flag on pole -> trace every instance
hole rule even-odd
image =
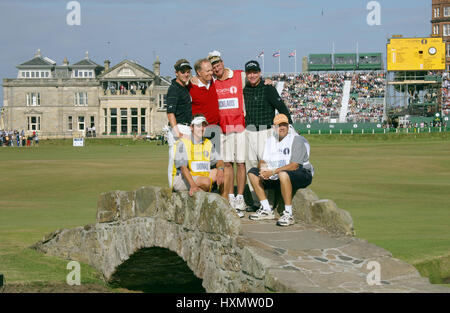
[[[273,53],[273,57],[280,57],[280,50],[276,51],[278,52]]]
[[[292,51],[294,52],[289,53],[289,57],[295,57],[296,55],[296,50]]]
[[[260,58],[264,56],[264,51],[262,51],[258,56],[258,58]]]

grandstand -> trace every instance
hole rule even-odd
[[[307,124],[311,127],[313,123],[349,123],[338,127],[355,127],[356,123],[373,123],[378,129],[384,125],[388,127],[401,127],[413,124],[427,124],[447,126],[450,109],[450,77],[448,73],[443,73],[445,56],[445,47],[439,38],[404,38],[397,36],[390,39],[387,44],[386,72],[383,65],[382,53],[309,54],[308,59],[308,73],[273,76],[274,81],[282,82],[280,94],[290,110],[293,122]],[[329,125],[330,129],[335,126]]]
[[[284,76],[274,77],[274,80],[281,81],[284,83],[283,89],[281,95],[287,106],[290,110],[294,122],[305,123],[329,123],[362,122],[379,123],[383,121],[385,73],[375,72],[351,73],[325,72],[327,73],[306,73],[295,76]]]

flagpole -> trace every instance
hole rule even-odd
[[[279,55],[278,57],[279,59],[279,76],[281,73],[281,69],[280,65],[281,61],[280,63],[281,57],[280,50],[278,51]]]
[[[263,65],[263,76],[265,72],[264,67],[265,69],[264,64],[264,58],[265,56],[263,52],[262,59],[263,63],[262,61]]]
[[[297,75],[297,63],[296,50],[294,50],[295,55],[294,53],[295,63],[295,74],[293,75]]]

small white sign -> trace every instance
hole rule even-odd
[[[73,146],[76,147],[84,147],[84,138],[73,138]]]

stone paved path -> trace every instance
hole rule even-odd
[[[301,223],[286,227],[276,227],[276,220],[270,221],[252,221],[248,219],[249,212],[241,220],[243,231],[243,236],[250,240],[261,261],[269,268],[266,275],[266,285],[271,289],[283,292],[381,292],[385,293],[404,292],[445,292],[450,293],[450,287],[429,284],[428,278],[423,278],[413,266],[394,258],[388,251],[357,238],[333,235],[318,227]],[[379,285],[369,285],[367,278],[369,273],[373,272],[374,268],[367,269],[371,261],[377,261],[380,266],[380,278]],[[371,273],[370,281],[376,282],[376,277]]]

